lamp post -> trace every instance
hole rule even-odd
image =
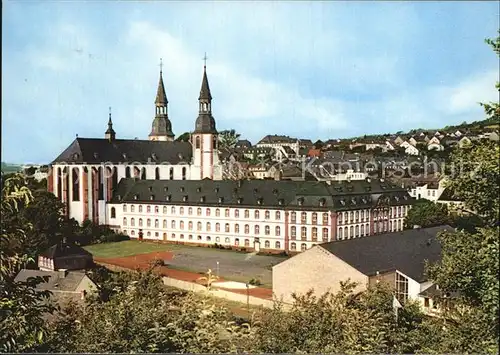
[[[247,293],[247,310],[248,320],[250,320],[250,316],[249,303],[249,285],[247,281],[246,285]]]

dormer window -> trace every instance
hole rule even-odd
[[[263,201],[263,198],[258,198],[257,201],[258,204],[261,205],[262,205]]]
[[[240,197],[237,199],[237,203],[240,204],[241,204],[243,200],[244,199]]]
[[[219,197],[218,201],[219,203],[223,203],[223,199],[224,201],[223,197]]]
[[[203,197],[200,197],[200,202],[203,202],[201,203],[205,202],[206,199],[205,196],[201,196]]]
[[[277,189],[273,189],[272,193],[275,195],[279,194],[278,193],[278,190]]]
[[[97,159],[98,159],[99,155],[97,152],[94,152],[94,158]]]
[[[219,187],[216,187],[214,191],[216,192],[214,193],[218,193],[219,191]]]
[[[120,202],[121,198],[121,195],[117,195],[117,198]]]
[[[322,208],[325,204],[326,200],[323,198],[322,197],[319,201],[319,204]]]
[[[183,196],[183,200],[184,202],[188,201],[188,196],[186,195]]]
[[[197,190],[196,190],[199,194],[201,191],[201,187],[197,187]]]
[[[171,201],[171,195],[166,195],[166,201]]]
[[[152,186],[149,186],[148,188],[151,193],[152,191]]]
[[[278,202],[279,205],[283,205],[284,204],[284,200],[283,199],[279,199]]]
[[[180,187],[180,191],[183,192],[185,191],[185,188],[184,187]]]
[[[151,195],[150,198],[150,200],[154,200],[155,196],[156,195]]]
[[[168,187],[164,187],[164,192],[167,192],[168,191]]]
[[[353,197],[351,200],[351,204],[356,205],[356,201]]]
[[[156,153],[152,153],[152,159],[155,160],[157,159]]]
[[[74,160],[78,160],[79,158],[79,154],[78,153],[74,153],[73,156],[73,158]]]
[[[396,196],[394,197],[395,201],[399,201],[400,200],[399,196]]]
[[[364,204],[368,203],[367,202],[367,199],[366,198],[362,198],[363,205]]]
[[[127,159],[127,154],[125,153],[122,154],[123,159],[127,160],[125,159]]]
[[[254,188],[254,193],[258,193],[258,189],[256,188]]]
[[[343,207],[345,204],[345,200],[343,199],[341,199],[340,202]]]
[[[298,205],[301,206],[302,206],[304,202],[304,197],[303,199],[302,197],[298,199]]]
[[[138,194],[135,194],[134,197],[135,200],[139,199],[138,198]]]

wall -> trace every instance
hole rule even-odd
[[[292,293],[303,294],[313,289],[315,294],[319,296],[328,291],[335,293],[340,290],[340,282],[349,279],[354,282],[359,283],[355,290],[360,291],[367,289],[369,278],[321,247],[317,246],[274,266],[272,271],[273,285],[273,293],[284,302],[289,303],[293,302]]]

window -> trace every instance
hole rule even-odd
[[[174,168],[170,168],[169,171],[169,179],[172,180],[174,179]]]
[[[256,210],[254,213],[254,217],[255,219],[259,219],[260,215],[259,210]]]
[[[200,136],[196,136],[195,141],[195,149],[200,149],[201,147],[201,141]]]
[[[293,212],[291,214],[291,223],[296,223],[296,214],[297,213]]]
[[[306,224],[307,222],[307,214],[306,212],[302,212],[301,215],[301,224]]]
[[[225,226],[225,232],[228,233],[230,232],[230,227],[229,223],[226,223]]]
[[[230,244],[230,238],[228,237],[225,238],[225,243],[228,244]]]
[[[159,228],[159,220],[157,219],[155,219],[155,228]]]
[[[186,177],[187,171],[186,167],[183,167],[182,170],[182,180],[186,180]]]
[[[270,243],[267,239],[265,242],[265,248],[270,248]]]
[[[160,180],[160,172],[159,167],[156,167],[155,170],[155,178],[156,180]]]
[[[361,236],[359,234],[359,225],[356,225],[355,230],[355,236],[357,237]]]
[[[157,232],[155,232],[155,237],[158,238],[159,237],[159,233]]]
[[[197,222],[197,231],[201,231],[202,229],[202,222]]]
[[[167,227],[167,221],[165,218],[163,221],[163,228],[166,229]]]
[[[163,239],[166,240],[167,238],[167,233],[163,233]]]
[[[216,223],[215,228],[216,226],[216,232],[220,232],[220,223]]]
[[[135,219],[133,218],[131,218],[131,226],[135,226]]]
[[[329,220],[329,218],[328,213],[323,213],[322,216],[322,221],[323,225],[327,225]]]
[[[239,224],[235,224],[234,227],[234,231],[235,233],[239,233],[240,229],[239,231]]]
[[[290,246],[290,249],[294,251],[296,250],[296,243],[292,242]]]
[[[193,214],[193,210],[192,207],[189,207],[188,210],[188,215],[192,215]]]
[[[280,236],[280,228],[281,227],[277,226],[275,228],[275,234],[276,236]]]
[[[194,222],[190,221],[188,223],[188,230],[193,230],[193,223]],[[182,220],[180,223],[180,228],[183,229],[184,227],[184,223]]]
[[[398,217],[401,217],[401,208],[399,205],[397,208]]]
[[[280,249],[281,247],[280,243],[281,242],[277,241],[275,243],[275,249]]]
[[[361,236],[364,236],[365,234],[365,229],[363,223],[361,226]],[[391,223],[392,225],[392,222]]]
[[[151,206],[148,205],[146,208],[146,212],[149,213],[151,213]]]
[[[275,214],[275,218],[276,220],[280,220],[281,216],[280,211],[276,211]]]
[[[404,303],[408,298],[408,279],[402,275],[400,273],[396,272],[396,287],[395,294],[396,292],[396,297],[400,303]]]
[[[220,210],[218,207],[215,212],[216,217],[220,217]]]
[[[111,210],[111,214],[110,218],[114,218],[112,219],[116,218],[116,211],[115,207],[112,207]]]
[[[155,206],[155,213],[159,213],[159,206]]]
[[[198,235],[197,238],[198,241],[201,241],[202,240],[202,236]]]
[[[171,238],[173,239],[177,238],[176,237],[175,233],[172,233]]]
[[[352,223],[353,223],[354,219],[354,214],[352,210],[349,214],[349,222]]]
[[[216,242],[220,242],[220,237],[216,237],[215,240]]]
[[[244,218],[249,218],[249,210],[245,210],[244,213]]]
[[[167,206],[164,206],[163,209],[163,214],[167,214]]]
[[[244,242],[245,247],[249,247],[250,246],[250,242],[249,239],[245,239]]]
[[[306,240],[307,238],[307,227],[301,227],[301,238],[302,240]]]
[[[342,240],[343,238],[343,229],[341,226],[338,230],[338,235],[337,239],[338,239]]]
[[[135,206],[133,205],[132,204],[130,209],[132,213],[135,212]]]
[[[133,229],[131,232],[132,237],[133,236],[135,236],[135,232]]]
[[[151,219],[148,218],[147,221],[147,227],[151,227]]]
[[[397,227],[398,225],[397,230],[402,230],[401,227],[401,220],[398,220],[397,223]]]
[[[149,230],[147,233],[148,238],[149,237],[151,236],[151,232]]]
[[[235,240],[235,246],[239,246],[239,240],[237,237]]]
[[[244,228],[244,232],[245,234],[249,234],[249,225],[247,224],[245,224]]]
[[[123,204],[122,209],[123,212],[127,212],[127,205],[125,204]]]
[[[430,306],[429,298],[427,297],[425,297],[424,300],[424,306],[425,308],[429,308]]]
[[[342,218],[343,214],[342,213],[338,213],[337,217],[338,216],[337,222],[340,226],[343,222],[343,219]]]
[[[294,239],[296,238],[296,228],[297,227],[293,226],[291,228],[291,238]]]
[[[138,223],[139,221],[139,227],[142,227],[143,226],[143,222],[142,218],[139,218]]]
[[[171,223],[171,228],[174,229],[176,228],[176,224],[175,220],[172,220]]]
[[[143,208],[142,205],[139,205],[138,208],[138,212],[141,213],[143,212]]]
[[[206,229],[209,233],[211,230],[211,224],[212,223],[208,222],[206,224]]]
[[[181,240],[184,239],[184,234],[180,234],[180,238]]]
[[[257,224],[254,228],[254,234],[259,235],[260,231],[260,229],[258,225]]]
[[[179,213],[181,214],[179,215],[183,215],[184,213],[184,207],[180,207]]]
[[[123,219],[123,225],[126,226],[127,226],[127,219],[125,216]]]
[[[302,243],[301,246],[301,251],[306,251],[307,247],[305,243]]]
[[[266,209],[265,214],[265,219],[270,219],[270,211],[267,211]]]
[[[230,217],[230,210],[229,209],[225,209],[225,217]]]
[[[313,213],[312,214],[312,224],[317,224],[317,213],[315,212]]]
[[[346,227],[348,226],[344,227],[344,238],[346,238],[346,240],[349,236],[348,231],[348,227]]]
[[[354,237],[354,227],[352,226],[350,226],[350,230],[349,234],[350,238]]]
[[[73,168],[72,171],[72,193],[73,201],[80,201],[80,180],[78,174],[79,176],[79,169],[77,168]]]
[[[175,215],[176,211],[176,209],[173,205],[171,208],[171,214]]]
[[[266,225],[265,228],[265,235],[270,235],[270,226]]]
[[[184,230],[184,221],[180,221],[179,229],[180,228],[182,230]],[[189,222],[189,227],[191,227],[190,229],[192,230],[192,222]]]
[[[237,209],[235,209],[234,213],[234,217],[237,218],[239,218],[239,210]]]

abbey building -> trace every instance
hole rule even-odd
[[[48,178],[48,189],[65,203],[67,216],[81,222],[88,219],[101,224],[107,224],[106,205],[111,199],[119,181],[124,178],[152,179],[157,180],[200,180],[205,179],[218,180],[222,179],[222,168],[219,161],[218,144],[218,135],[214,118],[212,114],[212,99],[205,65],[198,102],[199,113],[194,125],[194,129],[189,142],[176,142],[168,112],[168,102],[161,69],[155,102],[155,114],[148,140],[128,139],[118,139],[113,127],[111,111],[109,115],[108,126],[103,138],[76,138],[51,164],[51,168]]]

